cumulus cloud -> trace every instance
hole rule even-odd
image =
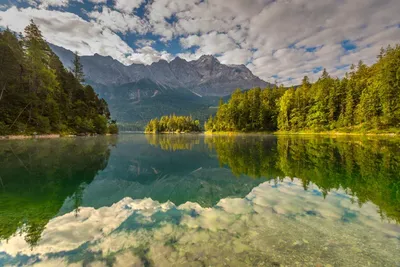
[[[45,8],[52,7],[65,7],[69,6],[70,2],[78,2],[83,3],[83,0],[31,0],[27,1],[32,5],[34,6],[38,6],[40,8],[47,9]],[[97,0],[93,0],[95,1]]]
[[[188,58],[197,58],[199,53],[213,52],[227,55],[220,58],[226,63],[234,63],[243,62],[246,58],[252,58],[253,62],[248,65],[259,77],[269,80],[279,76],[278,81],[288,85],[300,80],[305,75],[310,73],[315,77],[313,70],[321,66],[334,71],[345,62],[358,56],[355,63],[360,59],[372,64],[380,47],[399,42],[399,26],[400,20],[397,15],[400,11],[400,7],[396,0],[388,0],[382,1],[376,0],[366,1],[358,0],[354,1],[346,0],[338,2],[333,0],[319,2],[302,0],[276,1],[261,0],[257,1],[225,1],[221,0],[199,1],[183,1],[159,0],[153,2],[148,8],[148,17],[156,32],[168,39],[182,35],[181,42],[184,48],[194,44],[200,47],[192,55],[182,54]],[[232,48],[231,43],[211,44],[206,40],[213,31],[222,36],[226,34],[237,44],[238,48]],[[344,40],[352,40],[357,47],[357,52],[348,52],[341,48],[340,43]],[[324,49],[318,52],[306,49],[315,47]],[[166,23],[165,19],[175,18],[173,23]],[[232,51],[241,51],[237,56],[242,59],[237,59]],[[343,72],[335,71],[334,75],[342,76]],[[247,56],[248,51],[255,51],[251,57]],[[393,26],[390,31],[386,30],[388,26]],[[225,44],[225,49],[218,49]],[[375,35],[376,38],[366,41]],[[277,55],[276,51],[284,52]],[[387,36],[381,33],[387,31]],[[329,54],[324,52],[330,50]]]
[[[158,62],[159,60],[163,60],[170,61],[175,57],[169,53],[165,51],[158,51],[156,50],[150,46],[145,46],[139,48],[133,53],[129,56],[129,59],[131,63],[142,64],[149,65],[154,62]]]
[[[87,0],[90,2],[96,4],[102,4],[107,3],[107,0]]]
[[[137,16],[128,14],[121,13],[117,11],[111,9],[105,6],[102,6],[101,11],[92,11],[87,14],[90,18],[94,19],[96,23],[115,32],[118,32],[126,34],[128,32],[134,32],[142,34],[146,33],[148,31],[148,27],[146,22]]]
[[[61,46],[72,51],[77,51],[82,55],[92,55],[96,53],[105,56],[110,56],[127,65],[134,63],[150,64],[161,59],[170,60],[174,57],[165,51],[160,52],[150,47],[143,47],[136,51],[118,36],[115,32],[131,31],[135,30],[142,31],[143,29],[129,22],[137,22],[137,19],[106,8],[101,12],[93,12],[89,15],[95,19],[92,21],[86,21],[77,15],[72,13],[31,8],[19,9],[13,7],[5,11],[0,11],[0,25],[9,27],[16,32],[23,32],[25,26],[29,24],[30,19],[33,19],[39,26],[44,36],[47,41],[56,45]],[[110,22],[113,18],[115,23]],[[14,19],[18,16],[18,20]]]
[[[19,9],[13,7],[3,12],[0,12],[0,24],[8,27],[17,32],[23,32],[25,26],[29,24],[30,19],[33,19],[39,26],[44,36],[47,41],[56,45],[61,46],[73,51],[77,51],[82,55],[92,55],[96,53],[107,56],[108,55],[124,63],[127,63],[126,53],[133,53],[133,49],[129,46],[116,34],[109,29],[103,27],[99,24],[87,21],[72,13],[31,8]]]
[[[139,7],[145,1],[143,0],[114,0],[115,5],[115,9],[122,11],[126,13],[132,13],[133,10]]]
[[[343,76],[348,65],[362,60],[369,64],[373,63],[381,47],[400,42],[400,6],[397,0],[331,0],[321,1],[297,0],[256,0],[252,1],[234,0],[229,1],[223,0],[156,0],[147,2],[143,0],[115,0],[111,1],[99,0],[88,0],[98,6],[84,13],[92,20],[88,22],[76,16],[77,23],[88,23],[110,35],[117,33],[112,42],[104,41],[108,44],[115,43],[115,49],[102,49],[101,54],[109,55],[125,63],[130,62],[124,55],[134,54],[133,62],[140,61],[139,51],[133,51],[130,44],[121,44],[120,36],[144,39],[150,35],[152,40],[158,39],[168,45],[173,43],[172,52],[186,59],[195,59],[204,54],[214,54],[225,64],[246,64],[255,74],[268,81],[276,80],[286,85],[295,84],[305,75],[309,75],[313,81],[318,78],[320,68],[324,67],[331,72],[332,76]],[[37,20],[48,20],[43,9],[50,7],[62,8],[77,0],[34,0],[36,7],[42,9],[42,13],[36,12]],[[169,53],[162,51],[165,47],[155,51],[143,50],[155,56],[144,55],[143,63],[152,60],[159,60],[160,56],[170,58]],[[80,43],[86,41],[86,35],[77,33],[72,27],[69,34],[65,29],[64,35],[77,35],[72,39]],[[100,45],[89,41],[90,50],[98,51]],[[14,7],[5,12],[18,15],[27,11],[16,12]],[[342,42],[351,43],[354,49],[346,49]],[[137,14],[139,6],[144,8],[144,14]],[[11,26],[20,22],[7,20]],[[137,45],[142,48],[149,45]],[[29,13],[35,13],[30,8]]]
[[[195,35],[191,35],[187,37],[181,38],[180,41],[181,45],[185,48],[190,48],[194,46],[199,46],[199,53],[204,54],[218,54],[223,52],[229,50],[236,48],[237,46],[231,38],[226,34],[220,34],[216,32],[212,32],[210,33],[199,36]]]
[[[142,39],[138,40],[135,42],[136,46],[141,47],[148,46],[152,47],[150,46],[154,45],[155,41],[153,40],[145,39]]]

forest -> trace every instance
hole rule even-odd
[[[147,133],[178,132],[198,132],[202,131],[199,120],[195,120],[190,116],[182,116],[171,115],[167,116],[163,116],[159,119],[153,119],[146,125],[145,132]]]
[[[246,91],[236,90],[227,103],[220,101],[216,117],[210,117],[205,123],[205,129],[212,132],[225,131],[244,132],[267,131],[296,132],[306,131],[315,132],[331,131],[350,132],[383,132],[400,133],[400,45],[394,47],[390,46],[381,50],[376,63],[371,66],[366,65],[360,61],[357,66],[352,65],[349,72],[341,79],[331,77],[325,69],[319,79],[314,83],[310,83],[309,78],[305,75],[301,85],[295,88],[286,88],[282,86],[263,89],[257,88]]]
[[[100,99],[91,86],[83,84],[84,80],[83,69],[77,52],[73,63],[74,67],[69,70],[65,69],[58,57],[53,53],[43,37],[40,30],[32,20],[30,24],[25,29],[24,34],[17,34],[7,29],[0,33],[0,135],[9,135],[13,134],[24,135],[57,133],[64,134],[95,134],[118,133],[116,122],[111,119],[107,103],[104,99]]]

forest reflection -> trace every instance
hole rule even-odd
[[[154,146],[159,147],[163,150],[173,151],[182,150],[192,150],[194,146],[200,144],[200,136],[196,134],[191,135],[173,134],[146,134],[146,138],[149,144]]]
[[[384,219],[393,220],[400,224],[400,140],[393,138],[386,139],[348,136],[333,137],[311,136],[307,137],[295,136],[270,136],[254,135],[250,136],[242,135],[233,136],[218,135],[214,136],[205,136],[204,141],[211,151],[215,151],[221,166],[229,167],[236,176],[245,175],[255,178],[261,178],[274,181],[278,183],[286,177],[297,178],[301,180],[305,191],[313,183],[321,189],[324,198],[332,190],[343,188],[360,206],[370,200],[380,208],[379,212]],[[161,135],[151,136],[151,144],[167,150],[176,149],[192,149],[193,144],[198,144],[202,141],[203,137],[199,136],[172,138]]]
[[[25,241],[32,246],[36,245],[40,239],[42,233],[50,219],[57,215],[64,202],[68,198],[73,198],[75,208],[77,213],[81,202],[82,192],[86,185],[90,183],[99,171],[104,169],[107,165],[110,154],[109,144],[116,144],[116,137],[95,137],[91,138],[78,138],[51,140],[1,141],[0,146],[0,190],[0,240],[7,240],[15,234],[25,234]]]

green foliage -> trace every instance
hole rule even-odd
[[[91,86],[82,86],[83,76],[82,66],[76,54],[73,71],[69,73],[63,66],[59,59],[51,50],[44,40],[38,27],[32,22],[26,27],[24,38],[18,38],[8,29],[0,33],[0,135],[19,134],[31,134],[36,133],[43,134],[52,133],[75,134],[79,133],[98,134],[108,133],[108,123],[110,119],[110,114],[107,104],[104,99],[100,99]]]
[[[349,136],[337,138],[316,137],[312,138],[304,138],[293,135],[289,136],[281,135],[276,138],[265,136],[244,137],[240,135],[236,136],[213,136],[206,136],[205,141],[211,148],[215,149],[221,166],[228,166],[235,175],[239,176],[244,174],[256,178],[261,178],[278,181],[287,177],[297,178],[301,180],[306,191],[313,184],[317,185],[325,196],[332,190],[343,188],[361,205],[370,201],[377,205],[383,217],[400,222],[400,177],[399,170],[400,166],[399,147],[400,143],[398,139],[383,140],[379,139],[356,138]]]
[[[68,197],[75,199],[75,205],[70,209],[77,209],[80,205],[82,196],[81,191],[84,186],[91,183],[98,171],[103,170],[107,165],[110,154],[109,144],[115,144],[115,138],[109,137],[97,137],[88,139],[73,138],[59,139],[5,141],[0,142],[0,181],[0,240],[6,240],[16,234],[27,234],[23,237],[31,246],[35,246],[41,238],[41,234],[50,220],[57,215]]]
[[[119,133],[119,129],[117,125],[117,122],[116,121],[112,121],[108,127],[108,133],[111,134],[117,134]]]
[[[376,131],[400,128],[400,46],[398,45],[394,48],[390,47],[383,49],[378,57],[378,62],[369,67],[360,61],[357,66],[353,65],[346,77],[341,80],[330,77],[325,69],[320,77],[315,83],[310,84],[308,77],[304,77],[302,85],[296,88],[285,89],[284,87],[261,90],[257,88],[244,92],[236,91],[227,103],[221,103],[215,118],[210,118],[205,125],[206,131],[299,131],[303,130],[317,132],[330,130],[349,131]]]
[[[204,123],[210,115],[215,115],[217,109],[215,108],[218,104],[218,97],[212,96],[206,96],[200,97],[187,90],[191,88],[171,88],[166,86],[162,86],[148,79],[142,79],[136,82],[115,86],[107,87],[103,85],[95,83],[87,79],[87,83],[91,84],[96,90],[107,102],[114,119],[118,119],[118,125],[121,131],[143,131],[147,123],[152,119],[171,114],[175,114],[178,116],[186,116],[191,115]]]
[[[80,58],[77,51],[76,53],[75,51],[74,55],[74,59],[73,62],[72,60],[73,66],[71,69],[71,71],[77,80],[82,83],[84,82],[84,77],[83,66],[80,61]]]
[[[159,119],[153,119],[146,125],[145,132],[149,133],[168,132],[201,132],[200,124],[200,120],[195,120],[190,116],[181,116],[171,115],[169,116],[163,116]]]
[[[241,131],[245,132],[254,131],[273,131],[277,130],[277,116],[278,112],[277,101],[282,95],[285,89],[282,87],[278,88],[268,88],[263,90],[257,88],[242,92],[238,88],[232,95],[229,101],[225,103],[221,100],[215,118],[210,117],[205,124],[206,131]]]

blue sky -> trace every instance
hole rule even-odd
[[[321,1],[299,0],[146,0],[0,0],[0,26],[7,26],[16,31],[22,31],[31,18],[40,26],[45,38],[50,42],[85,55],[99,54],[112,57],[127,65],[134,63],[150,64],[161,59],[169,61],[178,56],[188,60],[194,60],[205,54],[213,54],[224,64],[244,64],[262,79],[270,82],[277,81],[286,85],[299,83],[304,75],[308,75],[312,80],[316,80],[324,67],[333,76],[342,77],[352,64],[362,60],[369,65],[375,61],[381,47],[400,43],[400,4],[398,0],[325,0]]]

